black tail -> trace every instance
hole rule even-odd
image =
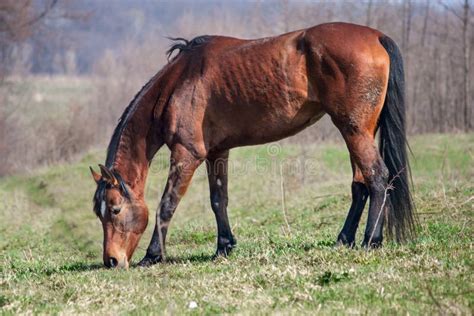
[[[400,51],[395,42],[387,36],[380,37],[380,42],[390,56],[390,69],[387,93],[384,105],[381,114],[379,123],[380,131],[380,153],[389,171],[389,182],[394,187],[389,192],[389,198],[387,220],[387,229],[389,237],[395,238],[396,241],[400,242],[414,237],[415,218],[413,201],[410,192],[410,179],[409,175],[410,169],[407,154],[406,125],[405,92],[404,72],[403,61]]]

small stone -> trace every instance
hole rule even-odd
[[[198,306],[197,302],[193,301],[191,301],[188,306],[190,310],[191,309],[194,309],[198,307]]]

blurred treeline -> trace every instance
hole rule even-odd
[[[164,52],[170,46],[166,36],[191,38],[203,34],[215,34],[249,38],[270,36],[331,21],[343,21],[367,25],[381,30],[396,40],[403,52],[405,61],[408,111],[408,129],[410,133],[466,132],[473,130],[474,68],[474,55],[470,52],[474,44],[474,9],[472,0],[370,0],[363,1],[245,0],[198,0],[121,0],[105,1],[83,0],[0,0],[0,157],[0,175],[70,158],[87,151],[91,146],[106,144],[121,113],[141,86],[167,62]],[[303,143],[338,137],[338,133],[327,118],[294,139]],[[56,105],[43,101],[55,99]]]

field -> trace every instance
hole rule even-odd
[[[148,268],[131,267],[128,271],[104,270],[101,261],[102,227],[92,211],[91,199],[95,186],[87,167],[104,161],[103,151],[92,151],[75,163],[43,168],[22,176],[0,178],[0,303],[2,314],[35,313],[92,313],[99,314],[190,313],[297,314],[302,313],[343,314],[471,314],[474,307],[473,215],[474,211],[474,135],[466,135],[426,135],[411,138],[413,179],[415,183],[414,196],[419,216],[418,238],[411,243],[399,245],[388,242],[380,250],[347,249],[333,245],[350,203],[350,166],[346,149],[342,143],[315,144],[304,148],[298,145],[282,144],[237,149],[230,153],[232,161],[229,188],[229,215],[239,245],[229,258],[211,261],[215,247],[215,220],[210,208],[206,177],[202,166],[195,176],[191,187],[175,214],[169,233],[168,262]],[[165,182],[168,153],[163,149],[154,161],[147,186],[147,200],[152,216]],[[150,237],[150,224],[133,259],[134,264],[143,256]]]

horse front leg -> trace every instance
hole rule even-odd
[[[195,171],[202,161],[196,158],[183,146],[177,143],[172,150],[170,162],[170,168],[167,182],[156,216],[156,222],[153,234],[145,256],[138,264],[140,266],[149,266],[165,260],[165,249],[166,237],[169,224],[179,202],[184,195]]]
[[[227,256],[236,245],[236,241],[231,231],[227,214],[228,196],[227,186],[228,178],[228,159],[229,151],[225,151],[210,156],[207,161],[208,178],[210,190],[210,194],[211,206],[216,218],[217,226],[217,248],[215,256]]]

